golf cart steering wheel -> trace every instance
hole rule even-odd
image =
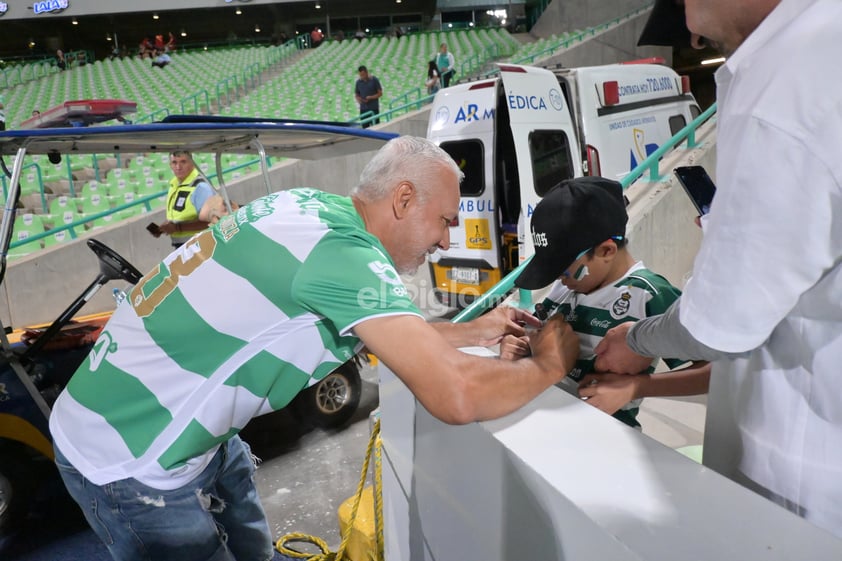
[[[136,284],[143,276],[138,270],[125,259],[109,247],[95,239],[87,239],[87,246],[94,252],[98,259],[100,264],[100,273],[109,280],[116,280],[121,279],[132,284]]]

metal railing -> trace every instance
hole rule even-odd
[[[186,114],[192,101],[192,108],[194,113],[199,114],[202,106],[199,100],[204,99],[204,106],[207,114],[211,113],[210,106],[209,95],[207,90],[202,89],[195,93],[180,100],[180,106],[182,114]]]
[[[132,210],[136,207],[143,205],[144,210],[136,214],[153,211],[152,201],[166,194],[168,189],[164,189],[158,192],[141,196],[129,202],[105,209],[99,212],[87,214],[75,221],[55,226],[49,230],[32,234],[26,238],[11,242],[9,249],[15,249],[44,239],[66,230],[72,239],[76,239],[78,235],[77,230],[88,231],[85,225],[96,221],[102,218],[128,210]],[[255,158],[223,169],[223,174],[239,170],[260,163],[259,159]],[[207,179],[212,180],[218,178],[216,173],[207,174]],[[33,163],[23,167],[35,166],[40,175],[40,169]],[[113,223],[118,224],[122,219],[116,219]],[[5,178],[3,178],[3,188],[6,188]],[[271,165],[271,160],[267,159],[267,165]],[[33,253],[41,249],[40,244]],[[42,198],[44,195],[42,186]]]

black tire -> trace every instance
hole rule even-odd
[[[351,418],[358,408],[361,396],[362,383],[358,368],[354,359],[342,365],[315,385],[304,390],[294,399],[291,405],[296,415],[311,422],[315,426],[322,428],[336,428],[342,426]]]
[[[22,524],[27,514],[32,497],[33,483],[29,458],[16,447],[3,447],[0,453],[0,538],[4,538],[14,533]]]

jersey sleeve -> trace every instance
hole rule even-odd
[[[309,255],[296,276],[292,289],[294,298],[303,306],[331,321],[341,335],[348,335],[355,325],[367,319],[392,315],[422,315],[410,298],[407,289],[388,257],[380,249],[361,239],[355,239],[332,232],[322,239]]]
[[[681,291],[675,287],[665,278],[657,274],[647,270],[637,272],[632,276],[629,277],[629,284],[633,286],[638,286],[645,289],[649,292],[650,297],[646,304],[645,311],[645,317],[650,317],[663,314],[681,295]],[[679,358],[672,358],[662,357],[663,360],[671,370],[687,362],[687,360]]]

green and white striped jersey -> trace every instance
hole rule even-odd
[[[588,294],[578,293],[567,288],[559,281],[550,289],[543,303],[545,309],[551,314],[560,313],[578,335],[580,343],[580,355],[573,368],[559,385],[575,394],[579,382],[586,374],[594,372],[595,348],[608,330],[622,323],[661,314],[682,294],[663,277],[645,268],[642,262],[637,262],[616,282]],[[687,361],[668,358],[663,359],[671,369]],[[636,400],[624,406],[623,410],[636,410],[642,400]],[[649,371],[653,371],[657,358]]]
[[[55,442],[72,464],[93,483],[100,485],[130,476],[158,489],[172,489],[187,483],[207,465],[219,444],[238,432],[252,417],[285,407],[301,389],[318,381],[354,355],[360,344],[352,329],[365,319],[396,314],[422,315],[408,297],[407,291],[380,241],[367,232],[350,199],[310,189],[295,189],[266,196],[238,210],[176,250],[139,282],[115,312],[90,353],[55,404],[50,423]]]

